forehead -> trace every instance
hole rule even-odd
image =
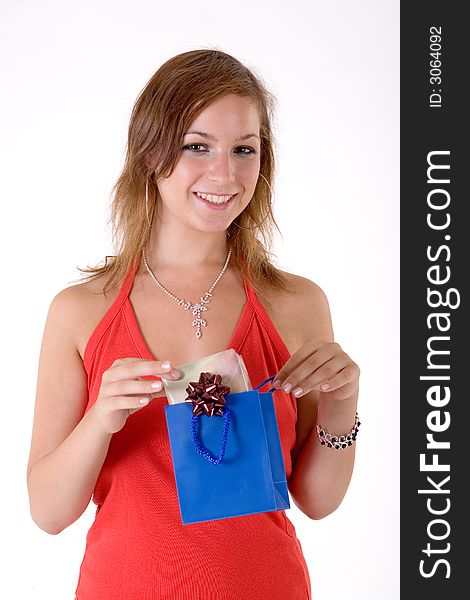
[[[259,134],[260,121],[257,107],[252,99],[248,97],[231,94],[217,99],[206,107],[193,121],[187,131],[197,131],[204,132],[216,138],[224,135],[238,137],[251,133]]]

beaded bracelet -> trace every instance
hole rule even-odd
[[[358,417],[358,413],[356,412],[354,425],[349,433],[340,436],[331,434],[325,429],[318,425],[316,426],[317,432],[321,445],[326,445],[327,447],[337,449],[337,450],[346,448],[352,445],[356,438],[360,424],[361,424]]]

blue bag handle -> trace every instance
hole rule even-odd
[[[225,453],[229,428],[231,419],[231,411],[226,405],[223,410],[224,412],[224,425],[222,435],[222,443],[218,458],[216,458],[209,453],[202,445],[197,434],[197,428],[199,420],[199,417],[193,415],[190,422],[191,435],[193,444],[196,451],[213,464],[217,465],[222,461]]]
[[[268,378],[255,388],[255,390],[258,390],[262,387],[268,382],[273,380],[275,376],[272,376]],[[268,391],[270,392],[276,391],[276,388],[271,387],[271,390]]]
[[[229,428],[231,420],[231,412],[228,406],[224,406],[223,413],[224,411],[224,425],[222,433],[222,443],[218,458],[216,458],[206,449],[202,445],[197,432],[199,417],[193,415],[190,422],[190,428],[193,445],[196,451],[213,464],[218,465],[223,460],[225,453]],[[274,376],[268,378],[255,388],[255,392],[262,387],[268,382],[273,380]],[[275,388],[271,388],[270,392],[275,391]]]

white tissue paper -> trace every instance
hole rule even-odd
[[[189,382],[197,382],[201,372],[207,372],[221,375],[223,384],[230,387],[230,393],[235,393],[248,391],[253,389],[242,357],[232,349],[228,349],[192,362],[183,364],[176,367],[181,373],[181,378],[178,380],[170,380],[162,377],[163,384],[169,404],[183,403],[189,394],[186,392]]]

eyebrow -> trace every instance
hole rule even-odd
[[[184,135],[188,135],[192,134],[199,135],[202,137],[206,138],[213,141],[217,141],[215,137],[210,134],[204,132],[198,131],[189,131],[184,134]],[[250,133],[242,136],[236,140],[234,141],[243,141],[252,137],[254,137],[258,139],[259,140],[260,139],[258,135],[254,133]]]

